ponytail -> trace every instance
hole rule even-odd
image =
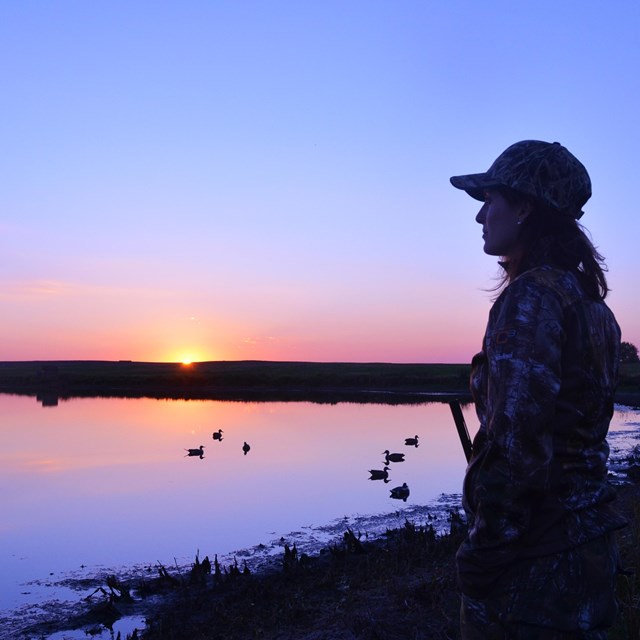
[[[536,201],[532,201],[533,207],[530,215],[523,221],[519,238],[519,250],[500,264],[505,268],[505,275],[497,288],[501,289],[523,272],[537,266],[548,265],[573,272],[588,296],[598,300],[604,300],[609,290],[605,274],[607,269],[603,257],[592,243],[585,230],[574,217],[551,208]],[[501,193],[511,204],[523,201],[523,196],[515,191],[500,189]]]

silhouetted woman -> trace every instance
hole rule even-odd
[[[529,140],[510,145],[485,173],[452,177],[452,184],[483,203],[475,219],[482,226],[485,254],[500,256],[504,277],[490,314],[481,352],[472,359],[471,388],[480,425],[464,480],[463,503],[469,522],[468,535],[456,554],[459,583],[462,592],[461,627],[463,640],[582,638],[603,640],[616,615],[614,585],[618,559],[613,532],[626,523],[611,505],[615,494],[605,478],[609,449],[605,439],[612,414],[619,359],[620,329],[604,300],[608,291],[602,258],[577,222],[592,191],[587,169],[561,144]]]

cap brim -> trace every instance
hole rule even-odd
[[[473,198],[480,201],[484,201],[485,197],[484,192],[489,188],[500,186],[493,180],[489,179],[486,173],[481,173],[450,177],[450,181],[453,186],[464,191]]]

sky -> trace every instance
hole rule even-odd
[[[437,1],[433,0],[89,1],[0,0],[0,360],[90,360],[187,361],[247,359],[364,362],[468,362],[480,346],[498,270],[496,258],[483,254],[481,228],[474,220],[479,204],[449,184],[450,175],[485,171],[504,148],[523,138],[561,142],[587,166],[594,188],[582,221],[607,261],[611,305],[626,340],[639,345],[640,214],[635,197],[640,153],[640,2],[634,0]]]

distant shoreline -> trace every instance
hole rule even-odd
[[[470,364],[332,363],[246,360],[201,362],[188,365],[177,363],[155,363],[128,361],[22,361],[0,362],[0,393],[34,396],[46,406],[54,406],[60,400],[82,397],[100,397],[253,401],[292,401],[408,404],[457,399],[463,402],[470,402],[469,384]],[[615,402],[640,407],[640,365],[621,366],[621,379]]]
[[[37,396],[44,404],[75,397],[145,397],[161,399],[189,399],[332,402],[341,401],[363,402],[414,403],[448,398],[452,395],[462,400],[470,399],[468,383],[470,369],[468,365],[429,364],[279,362],[275,361],[220,361],[196,363],[186,366],[179,363],[151,363],[123,361],[31,361],[29,362],[0,362],[0,392]]]

